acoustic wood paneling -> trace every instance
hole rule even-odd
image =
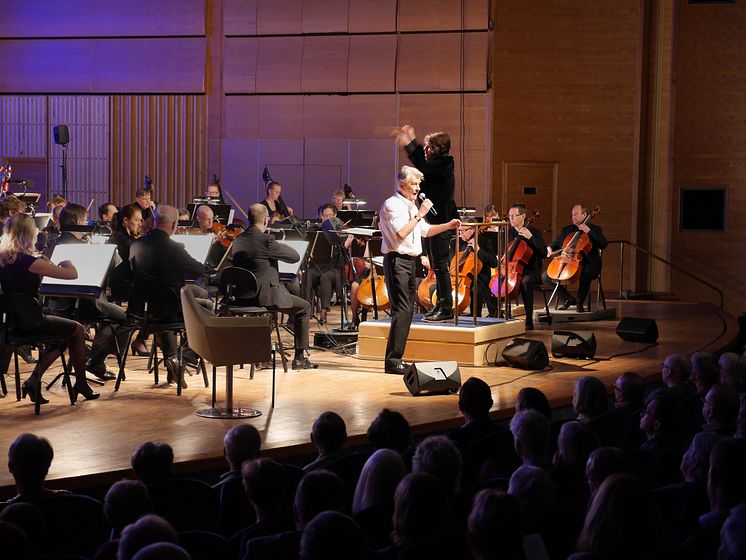
[[[256,67],[256,90],[260,92],[273,93],[298,92],[301,88],[301,80],[304,38],[296,37],[263,38],[259,43]]]
[[[734,313],[742,313],[746,306],[746,296],[742,288],[746,265],[741,257],[746,240],[746,124],[743,117],[746,110],[746,74],[742,71],[746,66],[746,6],[741,2],[733,4],[691,5],[678,0],[675,61],[676,95],[672,210],[672,259],[695,274],[707,278],[725,290],[727,308]],[[685,186],[724,186],[728,188],[727,228],[725,233],[679,232],[679,189]],[[671,289],[686,298],[715,301],[710,290],[674,272],[671,276]]]
[[[253,38],[227,38],[222,42],[223,48],[222,54],[223,76],[222,90],[226,93],[256,93],[256,86],[259,39]]]
[[[48,156],[48,173],[49,195],[62,192],[62,179],[61,168],[63,147],[54,143],[53,126],[60,124],[68,125],[70,141],[67,148],[67,196],[69,200],[87,207],[91,205],[91,216],[97,219],[97,207],[109,199],[110,135],[110,98],[106,96],[49,96],[49,125],[47,134],[50,150]]]
[[[257,8],[258,0],[225,0],[223,3],[223,31],[225,35],[255,35],[257,32]]]
[[[0,75],[8,77],[0,82],[0,93],[63,93],[156,92],[204,93],[206,41],[200,38],[174,38],[170,39],[110,39],[52,40],[0,40]]]
[[[323,33],[344,32],[348,32],[348,9],[351,2],[348,0],[303,0],[302,5],[302,33]]]
[[[256,25],[257,33],[261,35],[286,35],[299,34],[303,32],[302,19],[302,0],[257,0],[257,10]]]
[[[489,4],[488,0],[402,0],[399,4],[399,26],[402,31],[427,31],[473,29],[487,29]]]
[[[347,76],[349,56],[349,36],[330,36],[328,37],[304,37],[302,59],[301,92],[347,92]]]
[[[391,32],[396,30],[396,8],[399,0],[358,0],[349,3],[349,33]]]
[[[111,166],[112,200],[119,205],[133,202],[135,189],[143,183],[146,174],[150,176],[155,188],[155,199],[162,203],[183,206],[195,196],[203,191],[207,180],[206,171],[206,117],[204,96],[183,96],[113,96],[111,121],[112,131]]]
[[[110,0],[103,2],[99,0],[66,0],[62,2],[55,2],[32,0],[3,0],[0,21],[0,37],[12,38],[49,37],[104,37],[169,36],[204,35],[205,0]]]
[[[434,91],[485,90],[487,78],[487,63],[488,35],[485,31],[461,34],[417,34],[401,36],[397,74],[397,87],[399,91]]]
[[[394,77],[396,61],[396,52],[397,38],[393,35],[356,35],[350,36],[347,91],[352,92],[359,92],[394,91]]]
[[[496,4],[494,79],[493,161],[496,169],[510,161],[550,161],[559,163],[557,216],[544,218],[553,225],[552,237],[568,222],[571,206],[579,202],[591,206],[600,205],[604,213],[595,220],[609,239],[632,239],[635,234],[637,175],[635,164],[639,156],[642,39],[644,31],[644,15],[641,2],[598,2],[592,8],[569,0],[525,3],[519,0],[502,0]],[[618,279],[618,248],[606,252],[604,271],[606,290]],[[499,182],[494,182],[493,196],[503,210],[510,201],[500,199]]]
[[[4,160],[10,157],[17,158],[46,158],[47,126],[46,96],[10,96],[0,96],[0,159]]]

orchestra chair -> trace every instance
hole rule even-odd
[[[271,326],[275,332],[277,344],[283,365],[283,370],[286,374],[288,370],[288,358],[281,338],[279,312],[265,307],[254,305],[258,290],[258,285],[256,277],[252,272],[244,268],[232,266],[224,269],[220,277],[219,291],[222,296],[217,309],[219,316],[237,315],[242,316],[255,316],[266,315],[271,318]],[[253,378],[254,372],[253,362],[250,377]]]
[[[22,346],[30,346],[39,347],[41,352],[44,347],[56,346],[62,349],[60,355],[63,371],[62,376],[67,389],[71,405],[75,404],[76,399],[70,377],[71,370],[64,353],[67,343],[67,338],[58,334],[40,335],[34,332],[42,322],[44,315],[40,304],[37,299],[29,295],[21,293],[5,293],[0,295],[0,313],[2,320],[0,327],[0,345],[2,349],[2,360],[0,375],[0,387],[4,397],[8,393],[5,379],[9,365],[10,358],[14,358],[16,394],[17,401],[22,400],[18,353],[18,348]],[[35,414],[39,416],[41,407],[41,382],[35,400]]]
[[[273,361],[272,400],[271,407],[274,408],[275,392],[275,364],[271,340],[272,329],[269,316],[235,317],[220,317],[209,314],[199,305],[190,291],[181,288],[181,301],[187,335],[191,347],[199,356],[216,366],[226,366],[225,408],[216,408],[216,368],[213,368],[212,408],[200,410],[195,414],[202,417],[227,419],[255,417],[261,415],[261,411],[250,408],[234,407],[233,396],[233,368],[235,364]]]
[[[127,310],[129,332],[119,365],[119,371],[115,386],[115,391],[119,390],[121,383],[125,378],[125,368],[128,354],[136,329],[146,336],[153,335],[152,353],[156,357],[158,346],[162,349],[160,338],[162,334],[173,333],[178,337],[178,352],[177,395],[181,395],[183,382],[184,371],[182,351],[186,336],[186,328],[182,317],[178,292],[174,288],[146,275],[136,275]],[[159,384],[159,360],[153,357],[154,384]],[[208,387],[209,383],[204,362],[201,358],[199,366],[203,375],[204,386]],[[164,363],[167,357],[163,354]]]

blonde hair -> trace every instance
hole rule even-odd
[[[14,263],[19,253],[32,255],[34,252],[38,231],[33,218],[25,214],[15,214],[8,219],[4,225],[2,238],[0,238],[0,266],[5,266]]]

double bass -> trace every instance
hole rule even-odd
[[[509,246],[502,264],[501,263],[499,273],[494,274],[490,281],[490,287],[491,293],[497,297],[503,297],[508,299],[512,299],[519,295],[523,276],[523,272],[525,267],[533,256],[533,249],[525,238],[519,235],[515,237]],[[535,209],[530,217],[527,217],[524,222],[523,227],[528,227],[532,221],[540,216],[539,210]],[[507,260],[507,267],[504,261]]]
[[[573,282],[578,279],[582,268],[582,261],[585,256],[592,247],[592,243],[587,233],[580,231],[567,235],[563,241],[562,248],[549,255],[554,257],[547,269],[547,275],[556,282]],[[585,225],[595,216],[600,213],[600,208],[598,205],[594,210],[587,214],[581,225]]]

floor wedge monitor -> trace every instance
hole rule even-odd
[[[455,393],[459,390],[461,383],[460,372],[457,361],[445,361],[441,362],[422,362],[412,363],[403,376],[404,382],[409,392],[414,396],[422,394],[445,393]]]

